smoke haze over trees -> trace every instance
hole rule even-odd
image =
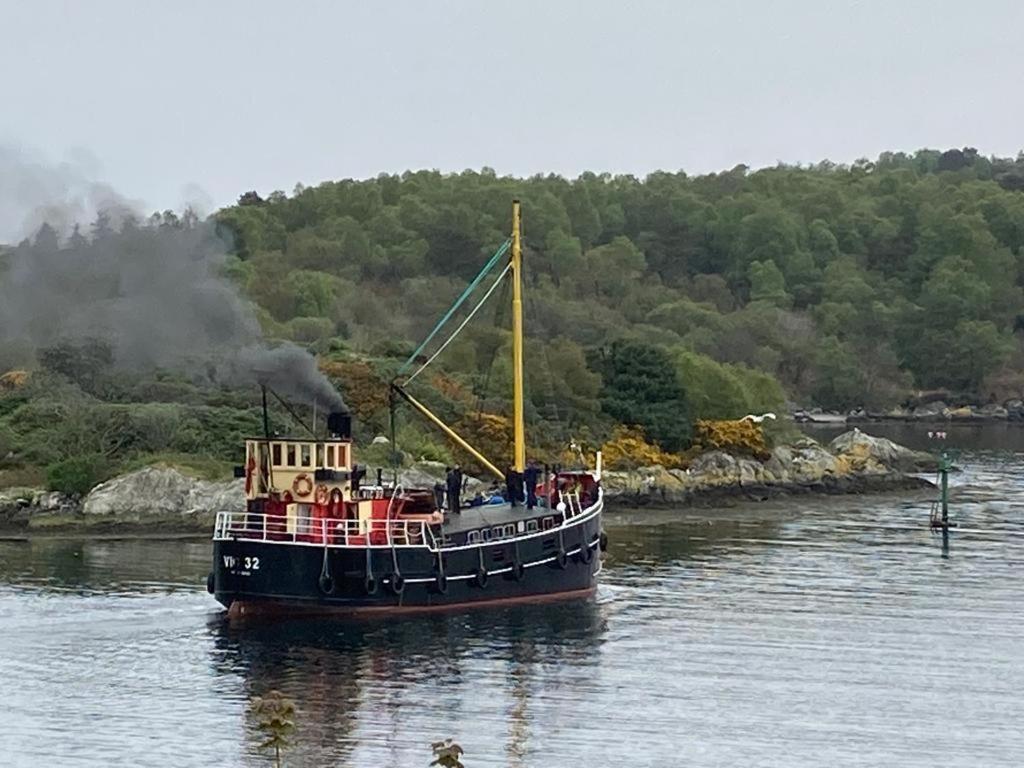
[[[0,370],[31,365],[38,352],[59,344],[99,340],[111,347],[113,364],[122,369],[140,371],[162,368],[190,371],[213,382],[239,385],[264,383],[283,395],[334,409],[345,407],[337,392],[316,367],[314,358],[290,342],[268,348],[252,307],[240,297],[235,286],[220,274],[228,249],[212,222],[202,222],[190,208],[180,216],[168,211],[143,221],[124,199],[103,185],[87,181],[81,168],[68,165],[52,168],[22,160],[14,150],[0,148],[0,182],[7,212],[27,212],[28,220],[45,219],[32,235],[4,255],[5,266],[0,281]],[[95,217],[84,229],[79,222],[89,214]]]

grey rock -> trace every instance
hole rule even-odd
[[[944,420],[949,409],[946,403],[940,400],[920,405],[914,408],[912,414],[913,419],[918,420],[929,420],[933,421]]]
[[[913,450],[887,439],[870,435],[856,428],[836,437],[829,445],[830,452],[848,461],[853,471],[872,473],[913,472],[929,470],[935,467],[936,459],[928,453]]]
[[[997,404],[987,404],[976,409],[977,415],[986,420],[1006,420],[1009,416],[1009,412],[1007,408]]]
[[[203,527],[210,525],[218,511],[243,509],[245,505],[243,478],[220,482],[213,482],[194,479],[172,468],[149,467],[110,480],[94,488],[86,497],[81,509],[89,523],[176,525]]]

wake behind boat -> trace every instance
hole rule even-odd
[[[432,488],[405,488],[396,482],[386,483],[379,470],[375,483],[364,483],[366,471],[355,462],[351,416],[336,412],[327,417],[327,436],[311,439],[270,436],[264,391],[264,436],[245,441],[246,509],[218,513],[213,538],[213,566],[207,588],[233,616],[270,612],[351,612],[418,611],[503,601],[534,601],[591,594],[600,570],[601,515],[600,454],[594,471],[527,466],[523,398],[522,257],[519,201],[513,203],[513,232],[402,369],[419,362],[428,343],[490,271],[504,263],[497,279],[455,333],[409,376],[391,384],[391,397],[408,403],[499,479],[507,489],[504,500],[462,508],[458,484],[445,495]],[[512,281],[513,458],[505,473],[405,390],[405,385],[431,363],[505,278]]]

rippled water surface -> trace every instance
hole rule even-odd
[[[1024,766],[1024,452],[1023,430],[992,439],[975,432],[950,437],[972,447],[954,481],[953,517],[965,530],[953,536],[948,553],[926,527],[930,496],[809,498],[707,511],[614,514],[606,522],[612,544],[595,601],[385,621],[228,625],[201,585],[210,564],[206,541],[45,541],[0,543],[0,764],[20,766],[241,766],[269,764],[258,751],[246,702],[275,687],[298,701],[297,726],[289,766],[427,766],[431,740],[452,736],[467,750],[466,766]]]

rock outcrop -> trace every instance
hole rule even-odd
[[[41,530],[71,528],[93,528],[127,530],[131,528],[210,531],[217,511],[244,508],[244,479],[215,482],[197,480],[171,468],[150,467],[117,477],[96,487],[83,499],[76,499],[59,493],[18,489],[8,489],[0,493],[0,526],[9,529]]]
[[[668,469],[657,466],[628,471],[606,471],[602,480],[609,503],[630,506],[654,504],[665,505],[682,505],[708,503],[728,497],[763,499],[786,494],[815,492],[826,493],[850,493],[927,487],[931,483],[909,473],[933,469],[936,461],[930,455],[911,450],[886,439],[874,437],[855,429],[836,438],[827,449],[810,438],[804,438],[792,445],[776,446],[764,461],[713,451],[697,457],[686,470]]]
[[[794,493],[848,493],[925,487],[930,483],[909,473],[933,470],[935,458],[854,429],[835,438],[827,448],[809,438],[774,448],[764,461],[714,450],[696,457],[687,470],[652,466],[629,471],[605,471],[603,481],[608,501],[623,506],[701,504],[732,497],[759,499]],[[82,529],[114,531],[153,530],[209,532],[217,511],[244,509],[244,480],[212,482],[195,479],[170,467],[149,467],[110,480],[94,488],[82,501],[56,493],[27,489],[0,489],[0,527],[10,530]],[[406,487],[431,487],[444,478],[444,464],[421,462],[400,472],[399,481]],[[467,493],[483,489],[485,480],[467,477]]]
[[[211,527],[217,511],[243,509],[245,504],[243,479],[215,482],[194,479],[172,468],[160,467],[149,467],[113,479],[98,486],[89,493],[82,505],[82,514],[87,524],[129,524],[206,529]]]
[[[80,512],[80,505],[77,500],[61,493],[29,488],[0,488],[0,527],[7,529],[17,529],[29,527],[33,522],[48,521],[55,523],[72,521]]]
[[[1024,421],[1024,401],[1017,399],[1009,399],[1002,404],[992,403],[981,405],[960,405],[952,406],[941,400],[930,401],[911,407],[899,406],[886,411],[872,411],[858,408],[848,413],[845,418],[847,423],[866,423],[892,421],[898,422],[941,423],[973,423],[1012,422]],[[813,421],[817,419],[809,418],[797,418],[798,421]]]

